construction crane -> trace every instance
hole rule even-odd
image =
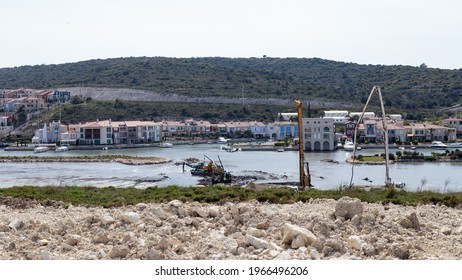
[[[299,175],[300,179],[299,190],[305,190],[306,187],[310,187],[311,185],[311,180],[309,172],[308,163],[307,164],[307,173],[305,173],[304,148],[303,134],[302,121],[302,104],[300,100],[296,99],[294,101],[297,106],[298,120],[298,125],[299,147]]]
[[[381,92],[379,86],[374,86],[367,100],[363,110],[360,116],[357,121],[355,128],[353,142],[356,143],[357,137],[357,133],[359,125],[362,120],[368,105],[373,95],[377,94],[379,101],[380,107],[381,107],[383,131],[384,135],[385,161],[386,168],[385,175],[385,186],[389,187],[393,187],[389,174],[389,146],[388,133],[386,116]],[[354,145],[353,151],[352,166],[352,175],[350,181],[350,188],[352,185],[354,170],[354,166],[356,155],[356,151],[357,145]]]

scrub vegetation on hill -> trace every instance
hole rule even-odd
[[[341,101],[359,104],[364,103],[373,85],[380,85],[382,90],[387,108],[395,108],[407,111],[409,119],[418,119],[419,110],[425,109],[432,110],[462,103],[462,70],[448,70],[429,68],[423,64],[419,67],[403,66],[366,65],[338,62],[314,58],[223,58],[217,57],[197,58],[132,57],[124,58],[86,61],[68,64],[28,66],[0,69],[0,85],[4,88],[30,87],[35,88],[48,88],[86,86],[144,89],[163,94],[175,94],[202,97],[241,97],[244,88],[246,97],[265,98],[293,98]]]

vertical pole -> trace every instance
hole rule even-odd
[[[300,184],[299,188],[300,190],[304,190],[308,185],[308,188],[311,184],[309,179],[310,177],[305,175],[304,156],[304,143],[303,138],[302,117],[302,105],[300,100],[297,99],[293,101],[296,103],[297,107],[298,118],[299,150],[299,168]]]
[[[382,114],[382,120],[384,136],[384,141],[386,158],[385,161],[386,166],[385,183],[386,186],[389,187],[392,185],[391,180],[389,176],[389,144],[388,133],[386,116],[382,97],[380,89],[381,88],[377,86],[377,90],[379,98]]]

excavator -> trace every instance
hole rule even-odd
[[[193,176],[210,177],[213,184],[220,183],[228,183],[232,182],[232,175],[228,172],[226,172],[224,168],[221,160],[219,156],[218,157],[219,163],[216,162],[208,157],[204,155],[209,161],[206,165],[205,161],[194,165],[189,163],[183,162],[183,173],[185,170],[185,165],[192,168],[190,172]]]

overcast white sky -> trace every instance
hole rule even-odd
[[[456,0],[294,0],[234,0],[230,1],[208,0],[0,0],[0,67],[73,62],[92,59],[137,56],[202,57],[214,56],[231,57],[312,57],[363,64],[406,65],[419,66],[422,62],[433,68],[462,69],[462,1]]]

